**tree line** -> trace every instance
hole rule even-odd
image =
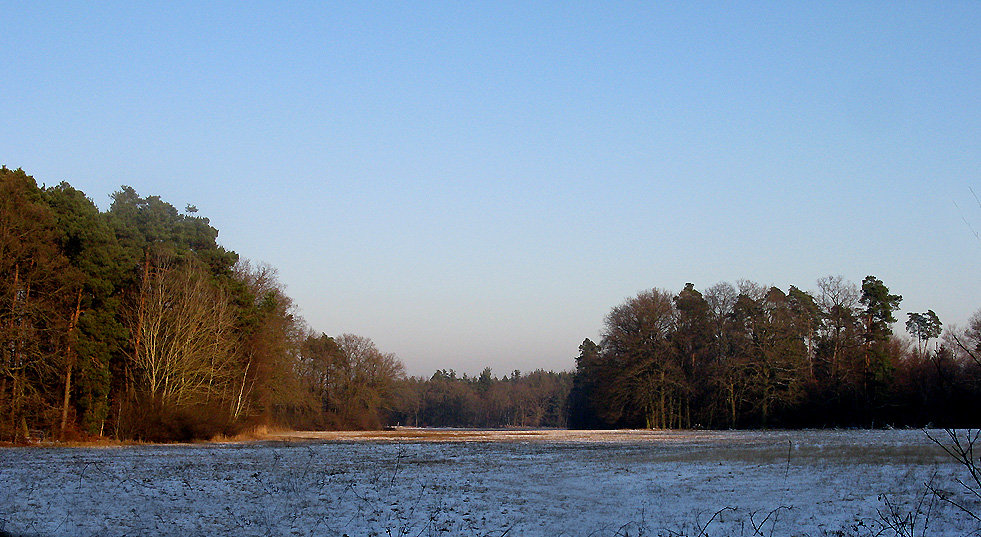
[[[45,188],[21,170],[0,169],[0,440],[19,441],[38,436],[73,438],[90,435],[149,440],[184,440],[234,434],[260,426],[312,429],[362,429],[396,425],[447,427],[577,427],[726,428],[914,425],[977,426],[974,410],[981,396],[981,313],[974,315],[965,330],[944,330],[935,312],[910,313],[905,324],[912,340],[891,332],[901,298],[871,275],[858,286],[837,276],[820,279],[813,293],[791,286],[788,292],[746,281],[717,284],[702,293],[689,284],[678,294],[653,288],[625,301],[607,314],[600,342],[583,341],[574,372],[535,371],[496,378],[488,367],[475,378],[441,369],[429,378],[407,377],[402,362],[364,337],[347,333],[332,337],[307,327],[269,265],[249,263],[217,243],[218,230],[190,204],[182,212],[156,196],[141,197],[132,187],[122,186],[105,212],[67,182]]]
[[[51,435],[62,438],[97,435],[150,440],[177,440],[234,434],[254,426],[366,428],[382,426],[396,383],[404,379],[404,366],[395,356],[380,352],[368,338],[347,334],[334,338],[314,334],[299,315],[270,266],[250,264],[216,243],[218,231],[190,205],[182,212],[156,196],[141,197],[129,186],[114,193],[109,211],[101,212],[89,198],[66,182],[44,188],[23,171],[1,167],[0,176],[0,441]]]
[[[308,328],[270,265],[249,263],[217,243],[218,230],[190,204],[182,212],[157,196],[142,196],[126,185],[112,195],[109,210],[102,212],[85,194],[65,182],[52,187],[39,186],[30,174],[0,166],[0,441],[21,441],[34,437],[78,438],[92,435],[155,441],[184,440],[234,434],[260,426],[312,429],[369,429],[392,425],[490,427],[564,425],[572,374],[539,371],[496,378],[488,369],[473,379],[440,369],[429,379],[406,376],[403,363],[393,354],[381,352],[370,339],[350,333],[332,337]]]
[[[572,373],[539,370],[523,374],[517,370],[501,378],[493,377],[491,368],[485,368],[477,377],[459,376],[452,370],[438,370],[430,379],[408,378],[399,384],[389,421],[393,424],[409,426],[438,427],[501,428],[508,427],[566,427],[568,412],[567,398],[572,386]]]
[[[748,281],[716,284],[702,293],[689,284],[677,294],[658,289],[644,291],[612,309],[606,318],[599,344],[586,339],[581,345],[569,405],[569,426],[581,428],[628,427],[669,428],[697,428],[941,426],[960,427],[979,425],[976,410],[981,400],[981,312],[972,317],[966,329],[943,331],[940,320],[934,311],[907,314],[906,328],[912,339],[897,336],[892,329],[902,296],[892,293],[880,279],[869,275],[859,286],[839,276],[819,279],[815,293],[792,286],[786,291]]]

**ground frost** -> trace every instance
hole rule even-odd
[[[803,432],[705,433],[687,438],[681,433],[599,441],[582,436],[523,441],[439,442],[355,439],[232,445],[148,446],[103,449],[71,448],[9,449],[0,452],[0,531],[17,536],[140,536],[144,535],[319,536],[671,536],[887,536],[966,535],[976,531],[977,525],[924,493],[929,482],[938,489],[953,481],[959,471],[918,431],[807,431]]]

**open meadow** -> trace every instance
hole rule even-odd
[[[454,536],[775,535],[977,535],[979,523],[927,490],[928,485],[966,501],[955,482],[965,473],[920,430],[859,431],[853,430],[743,432],[620,431],[596,432],[551,430],[477,431],[403,429],[369,433],[289,433],[260,442],[87,448],[47,447],[11,448],[0,450],[0,531],[13,536],[158,536],[162,535],[295,536]]]

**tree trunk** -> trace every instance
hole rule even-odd
[[[72,372],[75,361],[75,351],[72,338],[76,329],[81,312],[81,301],[82,291],[80,288],[77,295],[76,307],[71,316],[68,328],[67,336],[65,385],[61,416],[60,432],[63,439],[67,428],[72,379]]]
[[[658,418],[659,424],[659,428],[667,428],[667,422],[666,418],[667,412],[667,406],[665,388],[665,373],[662,368],[660,372],[660,383],[659,387],[660,395],[660,409]]]
[[[146,303],[146,282],[149,272],[149,249],[144,250],[144,259],[142,281],[139,287],[139,300],[137,316],[137,323],[135,331],[133,358],[132,362],[135,364],[140,364],[140,353],[141,337],[144,322]],[[129,370],[127,366],[127,380],[130,385],[129,388],[131,390],[133,386],[128,374]]]

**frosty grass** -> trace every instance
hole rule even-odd
[[[262,536],[472,536],[781,535],[904,535],[903,520],[913,535],[969,535],[979,524],[926,491],[925,484],[957,492],[956,478],[964,473],[929,440],[923,430],[730,432],[430,431],[406,429],[387,434],[308,433],[260,443],[145,446],[106,448],[9,448],[0,450],[0,532],[12,536],[182,536],[193,535]]]

